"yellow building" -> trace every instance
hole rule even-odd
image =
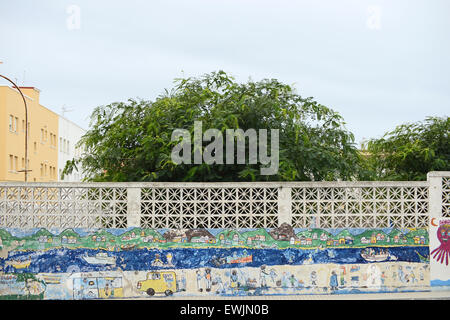
[[[28,182],[45,182],[58,180],[58,115],[40,104],[39,99],[40,92],[37,88],[31,87],[20,87],[20,88],[26,99],[28,110],[28,170],[33,170],[28,175]],[[18,90],[8,86],[0,86],[0,181],[24,181],[25,176],[24,172],[18,172],[25,169],[25,110],[22,98]]]

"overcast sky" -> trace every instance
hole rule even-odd
[[[222,69],[240,81],[274,78],[295,86],[302,96],[311,98],[341,113],[358,143],[363,138],[377,137],[401,123],[422,120],[427,116],[449,116],[450,106],[450,1],[380,0],[280,1],[244,0],[122,1],[47,1],[18,0],[0,2],[0,69],[0,73],[17,80],[19,85],[34,86],[41,90],[41,104],[60,114],[63,105],[75,111],[65,113],[66,117],[87,128],[89,116],[95,106],[135,98],[154,99],[166,88],[172,87],[174,77],[195,76]]]

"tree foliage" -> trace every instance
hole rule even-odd
[[[126,102],[114,103],[96,108],[91,117],[90,129],[83,137],[79,144],[85,147],[83,158],[67,163],[64,173],[70,173],[73,168],[81,167],[89,181],[251,181],[274,180],[280,181],[301,180],[347,180],[357,178],[361,169],[359,155],[354,143],[354,136],[345,129],[342,117],[331,109],[318,103],[311,98],[303,98],[290,86],[273,79],[238,83],[223,71],[218,71],[195,78],[176,79],[174,87],[152,101],[130,99]],[[176,164],[171,161],[171,150],[179,142],[171,141],[171,133],[177,128],[189,130],[193,136],[193,123],[198,120],[203,122],[203,131],[215,127],[223,132],[227,129],[279,129],[280,137],[279,171],[277,175],[265,176],[259,174],[260,164]]]
[[[372,179],[387,180],[426,180],[427,173],[431,171],[446,171],[450,170],[450,142],[449,138],[450,126],[450,117],[428,117],[424,121],[415,123],[408,123],[397,126],[394,130],[387,133],[380,139],[373,139],[368,142],[367,149],[368,154],[367,163],[369,170],[372,174]]]

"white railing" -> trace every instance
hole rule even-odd
[[[450,217],[450,172],[430,172],[426,181],[385,182],[278,182],[232,183],[32,183],[0,182],[0,227],[19,228],[87,228],[124,228],[135,226],[150,228],[270,228],[286,223],[298,228],[318,227],[323,228],[407,228],[428,227],[430,214],[436,217]]]

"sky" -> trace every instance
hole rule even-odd
[[[39,103],[60,114],[66,107],[65,117],[87,129],[91,112],[97,106],[134,98],[153,100],[172,86],[175,78],[197,76],[222,69],[240,82],[273,78],[294,86],[301,96],[310,97],[340,113],[345,120],[347,129],[354,133],[357,144],[367,138],[378,138],[399,124],[424,120],[428,116],[448,116],[450,111],[450,2],[446,0],[389,0],[314,0],[306,1],[284,0],[191,0],[137,1],[18,0],[0,2],[0,69],[0,73],[17,81],[20,86],[34,86],[41,90]]]

